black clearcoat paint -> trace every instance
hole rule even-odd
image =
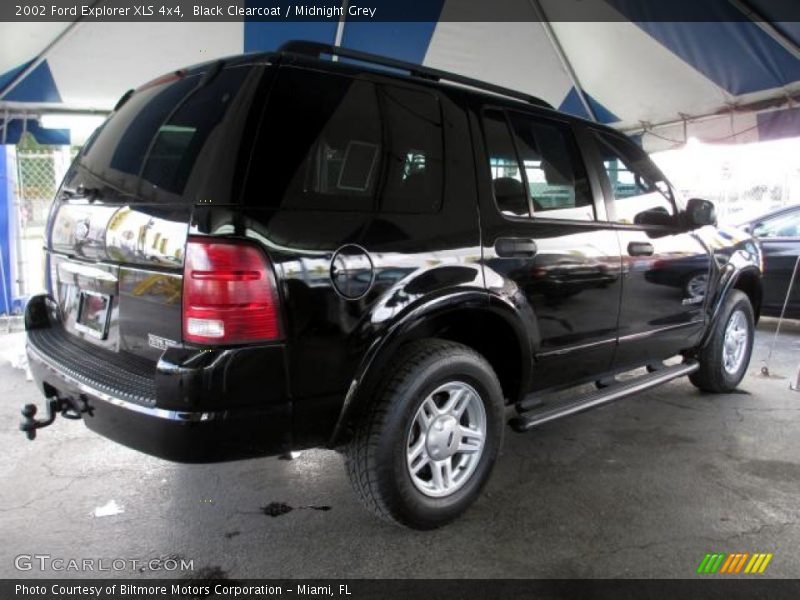
[[[711,226],[692,233],[677,218],[672,226],[616,225],[606,220],[610,191],[604,186],[589,123],[550,110],[468,90],[355,66],[284,55],[257,55],[227,60],[223,76],[231,69],[243,69],[239,91],[225,101],[235,105],[205,144],[182,194],[171,194],[140,177],[116,178],[75,162],[61,187],[49,221],[49,297],[32,299],[27,312],[27,328],[64,328],[78,344],[131,360],[132,365],[152,372],[156,391],[145,407],[189,416],[167,419],[117,405],[77,384],[64,365],[52,364],[35,349],[29,351],[35,377],[45,394],[88,398],[97,411],[86,424],[111,438],[151,453],[179,460],[217,460],[345,441],[348,423],[358,413],[400,344],[422,337],[443,337],[472,345],[493,364],[510,404],[530,392],[592,380],[608,372],[691,351],[701,343],[723,294],[745,273],[758,278],[759,251],[748,237],[727,237]],[[270,111],[278,95],[275,85],[287,73],[302,78],[304,73],[331,73],[375,85],[383,103],[391,102],[390,87],[434,97],[440,113],[431,120],[441,133],[441,203],[421,211],[381,210],[362,200],[345,209],[293,205],[288,174],[274,172],[263,162],[270,150],[258,132],[270,131],[269,144],[289,144],[303,138],[303,121],[282,128]],[[198,347],[181,341],[181,301],[183,254],[188,235],[247,239],[267,252],[279,286],[283,338],[277,342],[247,347]],[[501,215],[495,203],[481,128],[481,112],[489,106],[565,122],[578,142],[591,186],[596,221],[514,218]],[[108,337],[97,340],[75,328],[78,289],[110,294],[113,300]],[[495,249],[504,237],[535,241],[536,253],[530,257],[501,257]],[[697,272],[709,274],[709,294],[686,302],[685,279]],[[187,70],[175,86],[194,76],[202,93],[207,65]],[[651,242],[653,256],[629,257],[629,243]]]

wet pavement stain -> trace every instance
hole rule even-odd
[[[239,535],[240,535],[240,531],[236,530],[234,531],[227,532],[223,535],[225,535],[226,539],[231,539]]]
[[[285,515],[295,509],[295,508],[285,503],[279,502],[272,502],[267,505],[260,508],[261,513],[267,516],[274,517]],[[305,505],[297,507],[298,510],[313,510],[326,512],[331,510],[332,507],[328,505]]]
[[[260,509],[264,515],[272,517],[276,517],[284,515],[293,510],[294,508],[284,503],[276,502],[272,502],[265,506]]]

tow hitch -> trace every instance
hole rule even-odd
[[[32,440],[36,439],[36,429],[51,425],[59,414],[63,417],[68,419],[77,420],[82,418],[82,414],[87,413],[91,416],[93,409],[90,407],[86,398],[80,398],[77,403],[71,400],[64,398],[52,397],[46,399],[47,414],[47,418],[38,420],[34,418],[38,410],[37,405],[33,404],[27,404],[21,409],[22,421],[20,424],[20,430],[26,433],[27,439]]]

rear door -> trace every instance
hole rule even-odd
[[[618,312],[621,292],[619,247],[616,235],[605,220],[605,211],[598,186],[591,184],[575,134],[569,121],[538,114],[489,107],[481,113],[485,153],[482,160],[490,187],[489,193],[482,195],[481,214],[486,280],[489,288],[535,316],[540,338],[532,378],[534,390],[564,383],[565,368],[573,382],[600,374],[610,367],[616,342]]]
[[[482,290],[478,219],[466,112],[448,96],[412,82],[348,68],[321,70],[316,62],[287,58],[278,71],[255,143],[241,211],[244,233],[266,245],[280,283],[286,327],[288,367],[295,417],[305,429],[330,427],[325,417],[336,418],[341,407],[341,398],[370,344],[432,295],[458,286]]]
[[[111,352],[125,352],[142,359],[156,361],[166,346],[181,342],[181,301],[183,257],[193,205],[212,198],[219,203],[231,202],[235,189],[235,172],[248,108],[261,71],[250,66],[237,66],[209,72],[176,73],[143,86],[93,135],[69,170],[51,213],[49,232],[49,288],[59,305],[63,324],[68,333]]]
[[[596,154],[593,164],[599,172],[609,217],[616,230],[623,258],[623,276],[618,349],[614,361],[614,367],[633,366],[665,358],[695,344],[704,327],[704,306],[711,261],[709,252],[692,233],[681,229],[674,190],[640,147],[623,135],[605,131],[591,130]]]

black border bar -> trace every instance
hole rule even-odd
[[[548,21],[597,22],[632,21],[661,22],[745,22],[749,21],[800,22],[800,2],[795,0],[639,0],[346,0],[174,0],[4,0],[0,4],[0,22],[72,21],[81,20],[91,22],[177,22],[253,21],[264,22],[308,21],[385,22],[426,22],[447,21],[470,22],[537,22],[543,17]]]

